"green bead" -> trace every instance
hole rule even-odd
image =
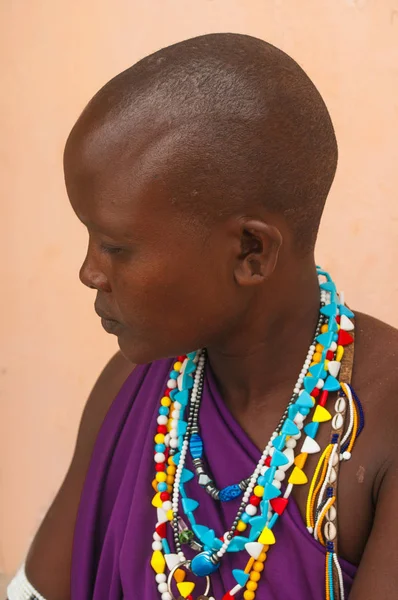
[[[189,544],[192,540],[194,537],[193,531],[189,530],[185,530],[179,533],[179,540],[181,544]]]

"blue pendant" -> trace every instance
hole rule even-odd
[[[334,333],[332,332],[325,332],[327,333],[323,333],[318,336],[317,336],[316,340],[328,350],[333,340]]]
[[[181,475],[181,483],[186,483],[192,479],[194,475],[193,476],[193,472],[186,468],[183,468]]]
[[[315,378],[310,376],[306,376],[304,379],[303,385],[306,392],[311,393],[315,387],[317,382],[317,378],[316,380]]]
[[[184,372],[182,376],[182,388],[188,390],[186,389],[191,389],[193,386],[194,381],[191,375],[185,372]]]
[[[292,420],[295,418],[298,412],[299,408],[296,403],[289,406],[288,411],[288,418]]]
[[[183,373],[190,374],[196,371],[196,365],[192,360],[188,360]]]
[[[198,577],[202,577],[210,575],[216,571],[219,567],[219,562],[215,564],[211,561],[211,552],[206,551],[199,554],[195,556],[191,562],[190,567],[191,571]]]
[[[349,318],[354,318],[355,316],[353,312],[344,305],[340,305],[339,308],[340,315],[344,315],[348,317]]]
[[[337,305],[335,302],[331,302],[331,303],[326,305],[321,308],[320,313],[328,317],[334,317],[337,313]]]
[[[250,519],[251,531],[251,535],[253,534],[256,538],[261,533],[266,525],[267,520],[266,517],[264,517],[260,515],[261,516],[255,516]]]
[[[281,491],[273,485],[269,483],[266,483],[264,487],[264,492],[263,499],[268,500],[270,500],[280,496],[281,495]]]
[[[310,367],[309,372],[315,379],[316,384],[319,378],[323,379],[326,375],[326,371],[324,366],[324,362],[321,362],[317,364]]]
[[[174,398],[177,401],[184,407],[188,404],[189,398],[189,391],[187,390],[183,390],[181,391],[177,391]],[[174,389],[173,392],[175,391]]]
[[[181,503],[182,501],[182,507],[184,512],[187,513],[191,513],[195,511],[198,508],[199,504],[198,502],[192,499],[188,498],[182,498]]]
[[[224,488],[220,491],[219,498],[221,502],[228,502],[238,497],[243,493],[241,489],[238,484],[234,484]]]
[[[178,424],[177,425],[177,435],[180,436],[184,436],[186,432],[187,428],[187,422],[183,420],[179,420]]]
[[[271,466],[274,467],[279,467],[284,465],[288,463],[290,461],[289,460],[284,453],[279,451],[280,450],[275,449],[271,460]]]

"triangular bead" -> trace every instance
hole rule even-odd
[[[320,334],[316,339],[324,348],[328,349],[333,341],[334,332],[326,332],[326,333]]]
[[[339,327],[335,317],[332,317],[329,321],[329,331],[335,333],[337,333],[339,329]]]
[[[318,380],[311,376],[307,376],[304,378],[303,385],[305,390],[310,394],[314,389]]]
[[[288,482],[294,485],[300,485],[305,484],[309,481],[307,477],[303,471],[297,467],[295,467],[290,476]]]
[[[302,452],[296,456],[294,463],[299,469],[303,469],[303,468],[308,457],[308,454],[303,452]]]
[[[181,483],[185,483],[189,481],[194,477],[193,472],[188,469],[184,468],[182,471],[181,476]]]
[[[320,288],[326,291],[330,291],[329,292],[335,291],[336,288],[334,283],[330,281],[328,281],[321,284],[320,283]]]
[[[352,336],[348,332],[343,330],[341,328],[338,334],[338,345],[345,346],[350,345],[354,340]]]
[[[247,542],[247,538],[245,537],[239,536],[235,536],[230,543],[228,547],[229,552],[238,552],[242,550]]]
[[[170,571],[178,564],[181,562],[181,561],[177,554],[173,553],[169,553],[164,555],[167,566]]]
[[[165,559],[161,551],[157,550],[155,550],[152,555],[151,560],[151,565],[156,574],[160,574],[164,573],[166,564]]]
[[[175,400],[179,402],[182,406],[186,406],[188,404],[189,398],[189,394],[188,390],[182,390],[175,394]]]
[[[264,490],[263,499],[268,500],[270,500],[277,497],[281,495],[281,491],[273,485],[269,483],[265,483]]]
[[[272,530],[267,527],[265,527],[259,537],[258,542],[264,545],[272,545],[276,543],[275,537],[272,531]]]
[[[174,578],[177,583],[179,583],[184,581],[186,577],[186,573],[181,569],[176,569],[174,573]]]
[[[186,374],[190,374],[196,371],[196,365],[192,360],[188,360],[188,361],[185,367],[184,371]]]
[[[289,460],[284,453],[276,449],[275,450],[273,454],[271,462],[271,466],[274,466],[279,467],[284,465],[288,463],[290,461]]]
[[[261,532],[266,525],[267,519],[264,517],[260,515],[261,516],[255,516],[250,519],[250,524],[252,528],[252,532],[254,532],[256,536],[257,535]]]
[[[235,569],[231,572],[234,577],[236,581],[241,587],[245,586],[249,578],[249,573],[245,573],[243,570],[239,569]]]
[[[316,441],[316,440],[309,436],[308,435],[305,439],[301,449],[301,452],[309,454],[313,454],[319,452],[321,449],[319,445]]]
[[[160,497],[160,492],[156,493],[152,500],[152,505],[157,508],[161,508],[163,504],[163,502]]]
[[[201,541],[207,548],[212,548],[215,538],[215,534],[214,530],[210,529],[201,537]]]
[[[333,377],[337,378],[338,375],[340,371],[341,365],[341,363],[337,361],[329,361],[328,364],[328,371]]]
[[[177,435],[180,436],[184,436],[186,432],[187,428],[187,422],[183,420],[179,420],[177,426]]]
[[[340,315],[342,316],[344,315],[349,318],[354,318],[354,313],[344,305],[340,305],[339,308]]]
[[[178,466],[180,458],[180,452],[176,453],[172,456],[172,458],[174,465]]]
[[[304,431],[309,437],[314,438],[316,437],[319,427],[319,422],[310,422],[304,427]]]
[[[309,371],[314,378],[315,378],[317,383],[319,378],[324,378],[326,375],[325,366],[324,362],[321,362],[317,364],[310,367]]]
[[[332,392],[337,391],[340,389],[340,384],[338,380],[334,377],[331,375],[329,375],[326,380],[324,384],[323,390],[326,391]]]
[[[281,431],[283,434],[288,435],[297,435],[300,431],[299,429],[291,419],[286,418],[282,426]]]
[[[274,439],[272,443],[273,447],[277,449],[277,450],[281,450],[285,447],[286,441],[286,435],[279,435]]]
[[[299,405],[298,407],[296,403],[288,407],[288,418],[292,420],[294,420],[295,416],[296,416],[299,409]]]
[[[295,404],[300,407],[308,408],[312,408],[314,404],[314,400],[308,392],[304,391],[302,391],[297,400]]]
[[[271,506],[274,511],[279,515],[282,515],[287,506],[288,502],[288,498],[275,498],[270,501]]]
[[[195,583],[189,582],[184,582],[177,583],[177,587],[180,594],[183,598],[187,598],[195,588]]]
[[[325,408],[319,405],[315,408],[315,411],[313,417],[313,422],[319,423],[328,421],[332,419],[330,412]]]
[[[334,316],[337,314],[337,305],[335,302],[331,302],[331,303],[324,306],[320,309],[321,314],[322,314],[329,317]]]
[[[253,558],[257,560],[263,550],[263,544],[261,544],[257,542],[249,542],[245,544],[245,548],[249,555]]]
[[[187,513],[191,513],[195,511],[198,508],[199,504],[198,502],[192,499],[188,498],[182,498],[181,503],[182,501],[182,507],[184,512]]]
[[[162,508],[158,508],[157,511],[157,519],[158,523],[165,523],[168,521],[166,511]]]
[[[201,541],[202,541],[202,537],[206,535],[207,534],[209,530],[206,526],[198,524],[193,524],[192,526],[192,530],[197,538]]]
[[[155,529],[156,533],[162,538],[165,538],[167,535],[167,523],[165,522],[164,522],[157,524],[157,525]]]

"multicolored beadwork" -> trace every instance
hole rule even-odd
[[[308,456],[322,451],[315,439],[321,423],[330,421],[335,431],[342,426],[342,410],[337,410],[345,401],[341,394],[336,402],[336,413],[334,418],[326,406],[329,395],[337,391],[349,395],[349,391],[339,384],[338,377],[345,347],[353,341],[351,319],[353,315],[340,300],[334,284],[327,273],[318,268],[320,280],[321,298],[320,318],[314,342],[311,346],[286,411],[264,450],[254,471],[247,479],[219,490],[206,470],[205,450],[199,429],[198,420],[207,352],[200,351],[179,357],[175,363],[161,401],[154,440],[154,457],[156,473],[153,485],[156,492],[152,502],[157,511],[151,564],[156,574],[156,580],[162,600],[174,600],[172,585],[176,585],[180,597],[193,599],[194,583],[185,581],[185,568],[210,582],[210,577],[219,567],[226,552],[246,553],[248,558],[242,569],[234,569],[235,586],[224,594],[223,600],[230,600],[242,592],[244,600],[254,600],[269,549],[276,541],[273,531],[276,522],[284,513],[295,485],[304,485],[309,481],[304,469]],[[339,436],[334,436],[331,443],[323,452],[310,487],[309,500],[307,504],[307,527],[328,550],[326,569],[327,579],[326,594],[329,598],[334,593],[329,584],[334,567],[339,574],[338,560],[331,545],[334,533],[332,520],[324,521],[336,502],[328,487],[335,460],[339,460]],[[188,452],[191,454],[199,484],[216,500],[229,501],[242,495],[241,503],[230,529],[221,536],[202,524],[197,523],[194,514],[199,502],[187,496],[184,485],[195,476],[185,465]],[[358,413],[351,407],[352,423],[342,441],[347,446],[341,455],[348,460],[359,429]],[[198,551],[192,561],[187,561],[181,545],[185,542]],[[171,524],[176,551],[172,553],[166,538],[167,523]],[[303,432],[306,436],[299,453],[295,455],[295,448]],[[318,500],[326,494],[330,494],[321,505]],[[180,510],[190,524],[189,529],[180,514]],[[282,483],[288,475],[287,485],[282,491]],[[310,414],[312,421],[304,425]],[[314,514],[315,501],[318,509]],[[167,579],[166,568],[170,573]]]

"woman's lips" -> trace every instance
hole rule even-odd
[[[120,330],[122,326],[121,325],[118,321],[113,320],[105,318],[101,318],[101,323],[103,327],[108,333],[113,334],[117,334]]]

